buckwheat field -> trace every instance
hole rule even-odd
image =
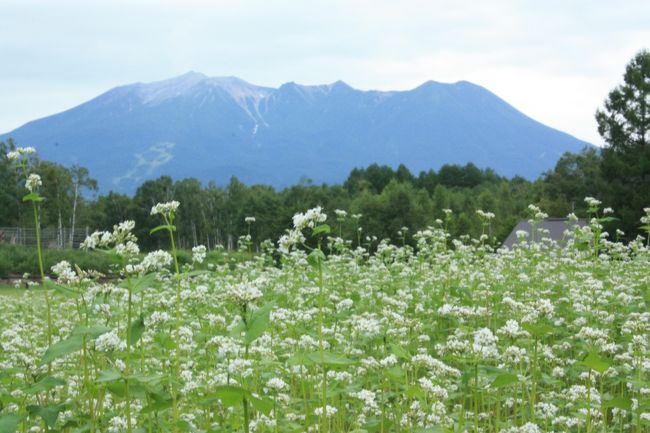
[[[606,217],[594,199],[588,199],[592,219],[586,228],[568,224],[563,242],[552,241],[537,229],[511,249],[496,248],[483,237],[451,239],[444,226],[453,216],[413,235],[416,247],[379,241],[361,245],[337,236],[337,222],[349,216],[341,210],[328,217],[320,207],[295,215],[286,235],[275,242],[266,241],[251,259],[218,265],[205,263],[206,247],[194,247],[191,264],[178,265],[173,218],[182,204],[172,202],[155,205],[150,213],[160,216],[161,226],[154,230],[169,233],[169,249],[141,254],[129,220],[106,232],[92,234],[82,246],[119,257],[123,266],[104,276],[63,261],[51,269],[57,280],[44,277],[50,270],[42,270],[44,290],[38,287],[0,296],[0,432],[470,432],[650,432],[650,312],[650,251],[644,238],[625,244],[612,240],[601,228]],[[37,221],[40,180],[25,171],[28,195]],[[545,215],[531,205],[531,221],[534,228]],[[493,214],[479,211],[487,234]],[[250,237],[243,237],[240,247],[253,249]]]

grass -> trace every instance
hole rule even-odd
[[[0,284],[0,296],[11,297],[19,297],[25,294],[25,288],[17,288],[12,285],[2,284]]]

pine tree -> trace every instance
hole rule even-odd
[[[642,50],[626,66],[623,83],[609,93],[603,108],[597,111],[596,116],[599,132],[607,144],[602,152],[601,173],[609,188],[607,202],[612,205],[623,221],[622,227],[630,236],[636,233],[644,207],[650,206],[650,51]]]

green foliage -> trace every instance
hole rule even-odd
[[[607,144],[602,153],[601,169],[603,178],[607,185],[607,196],[611,205],[622,219],[621,226],[623,230],[632,234],[637,232],[639,219],[643,214],[643,208],[650,204],[650,51],[642,50],[626,66],[623,83],[610,92],[602,109],[598,110],[596,117],[599,132]]]
[[[270,313],[272,308],[272,304],[268,304],[254,311],[247,323],[246,328],[246,332],[244,338],[244,344],[249,345],[255,340],[263,334],[268,326],[270,317]]]
[[[4,414],[0,416],[0,433],[15,433],[18,425],[22,420],[24,418],[16,414]]]
[[[118,263],[112,256],[97,252],[88,252],[79,250],[65,249],[62,250],[50,249],[43,251],[43,257],[45,269],[47,273],[51,267],[62,260],[77,264],[82,269],[93,269],[106,274],[111,273],[111,268]],[[37,275],[39,271],[35,248],[12,245],[4,245],[0,244],[0,278],[19,277],[26,273],[33,275]]]

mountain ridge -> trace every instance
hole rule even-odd
[[[275,88],[255,85],[236,77],[212,77],[191,71],[178,77],[147,83],[133,83],[113,88],[88,101],[59,113],[32,121],[0,137],[4,139],[12,137],[21,145],[35,145],[43,157],[65,164],[78,163],[89,168],[104,190],[132,192],[140,181],[168,173],[176,178],[191,176],[223,183],[235,174],[247,183],[266,183],[278,187],[288,186],[307,176],[317,183],[342,182],[352,168],[376,163],[396,166],[402,163],[415,172],[438,167],[446,163],[474,163],[480,167],[491,167],[500,175],[533,178],[552,167],[564,151],[577,151],[590,144],[533,120],[482,86],[466,81],[443,83],[430,80],[410,90],[398,91],[358,90],[339,80],[329,84],[307,85],[289,82]]]

